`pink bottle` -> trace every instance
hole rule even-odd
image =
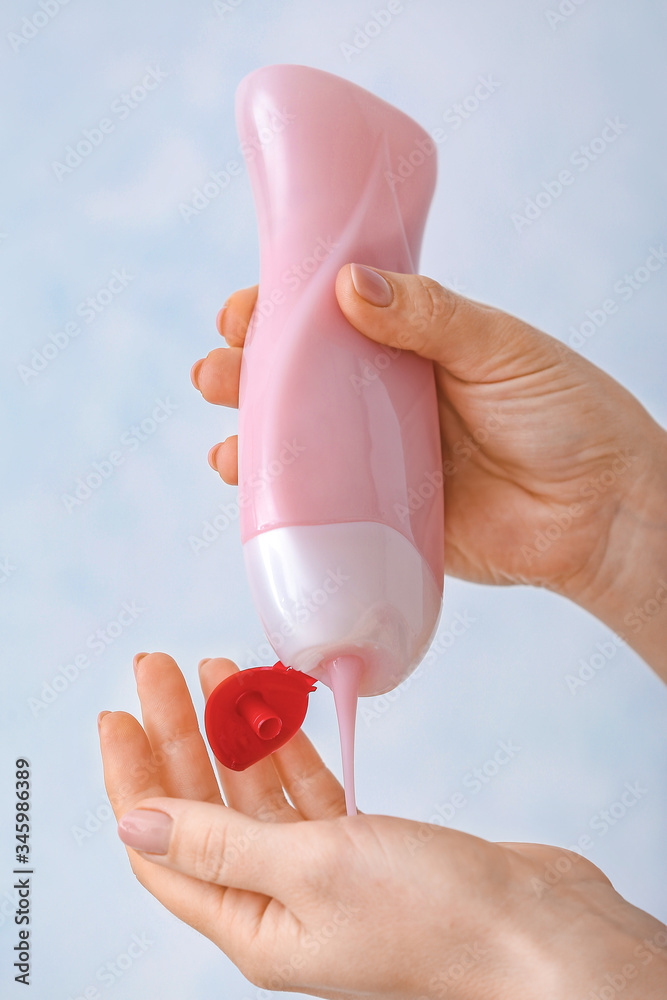
[[[418,665],[433,637],[442,606],[444,560],[442,463],[433,365],[411,352],[385,348],[362,335],[344,318],[333,291],[338,270],[349,261],[407,274],[416,272],[424,227],[436,180],[436,152],[430,136],[408,116],[360,87],[327,72],[299,65],[272,65],[254,71],[242,80],[236,95],[237,124],[256,202],[261,257],[259,295],[242,354],[239,407],[239,493],[241,538],[251,593],[266,633],[279,658],[277,683],[293,688],[301,722],[312,680],[321,680],[334,691],[341,731],[348,812],[355,812],[352,754],[357,696],[376,695],[393,689]],[[207,704],[207,732],[216,754],[233,715],[237,762],[222,761],[239,769],[285,742],[302,723],[286,721],[265,686],[267,668],[257,668],[225,681]]]

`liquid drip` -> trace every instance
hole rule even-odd
[[[356,717],[359,685],[364,665],[363,660],[356,655],[342,655],[330,661],[327,666],[328,682],[333,691],[339,728],[347,815],[357,815],[354,775],[354,750]]]

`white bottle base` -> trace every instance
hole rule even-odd
[[[362,696],[377,695],[394,689],[417,667],[433,638],[442,607],[442,593],[430,568],[415,547],[399,531],[380,523],[363,521],[323,525],[291,526],[271,529],[254,536],[242,546],[251,593],[271,645],[282,662],[327,682],[326,665],[333,657],[349,654],[361,656],[365,667],[358,692]]]

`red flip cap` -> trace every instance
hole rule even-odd
[[[208,699],[205,710],[205,728],[209,743],[217,759],[228,768],[241,771],[272,753],[290,740],[301,727],[307,711],[309,693],[316,690],[314,677],[292,668],[288,668],[279,661],[271,667],[260,667],[243,670],[228,677],[215,688]]]

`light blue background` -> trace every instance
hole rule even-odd
[[[110,819],[80,844],[73,831],[106,802],[94,719],[101,708],[138,711],[131,662],[134,651],[164,649],[182,665],[200,710],[195,664],[204,655],[230,655],[243,666],[271,661],[246,586],[236,520],[206,550],[194,555],[188,539],[237,494],[207,468],[206,449],[236,429],[237,413],[205,404],[189,383],[190,365],[218,344],[214,316],[227,295],[258,278],[258,253],[254,211],[245,168],[207,208],[186,224],[178,211],[211,172],[240,157],[233,115],[235,86],[247,72],[273,62],[303,63],[340,74],[375,92],[448,138],[439,145],[439,180],[422,251],[421,272],[527,319],[563,340],[613,293],[613,284],[667,238],[665,223],[665,10],[660,5],[588,0],[553,26],[546,15],[558,2],[405,0],[401,13],[349,61],[341,48],[383,3],[244,0],[225,13],[209,3],[72,1],[15,52],[8,36],[39,8],[36,1],[4,3],[0,14],[3,162],[0,220],[3,458],[0,554],[14,569],[0,585],[2,627],[0,931],[3,995],[23,995],[8,973],[14,936],[11,901],[13,761],[19,754],[31,758],[34,776],[33,1000],[75,997],[97,982],[103,998],[254,998],[258,994],[211,943],[172,917],[134,880]],[[565,683],[611,634],[590,616],[549,593],[522,588],[492,589],[448,579],[442,633],[458,613],[475,619],[470,628],[390,702],[370,703],[377,716],[359,720],[358,795],[362,809],[428,820],[492,754],[499,740],[511,740],[522,749],[454,818],[451,825],[487,838],[571,845],[586,831],[594,837],[591,857],[630,901],[666,919],[665,771],[667,691],[639,658],[624,647],[575,695]],[[581,347],[586,355],[633,391],[658,420],[665,421],[665,270],[660,270]],[[628,127],[531,226],[517,232],[511,218],[616,116]],[[84,503],[68,513],[61,498],[167,396],[177,408]],[[77,305],[106,285],[114,269],[126,269],[133,281],[78,336],[26,385],[18,373],[55,333],[77,318]],[[89,636],[115,619],[124,602],[136,602],[142,613],[72,683],[35,717],[29,703],[82,651]],[[330,695],[314,696],[306,728],[329,764],[339,771],[336,725]],[[106,115],[116,127],[78,168],[58,181],[51,165]],[[626,782],[640,782],[647,792],[604,836],[592,832],[591,820],[620,797]],[[96,970],[126,950],[134,932],[154,942],[111,988],[96,981]],[[168,75],[123,122],[109,108],[156,64]],[[481,74],[500,84],[458,128],[447,111],[473,92]]]

